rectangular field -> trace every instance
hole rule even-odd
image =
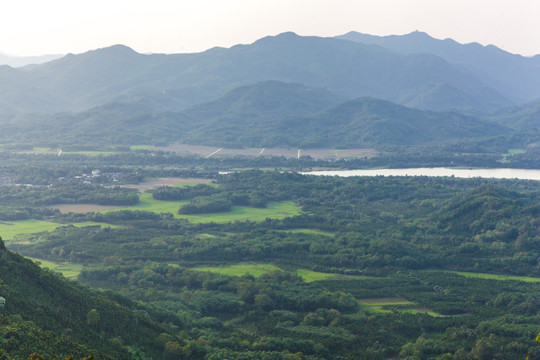
[[[486,279],[504,281],[512,280],[516,281],[531,282],[533,283],[540,282],[540,278],[523,276],[503,275],[483,273],[464,272],[458,271],[443,271],[446,272],[451,273],[466,277],[473,278]]]
[[[194,186],[198,184],[209,184],[213,181],[211,179],[199,178],[188,178],[171,177],[167,178],[158,178],[158,179],[138,184],[121,185],[121,187],[137,189],[140,192],[157,188],[163,186],[173,186],[177,187],[188,186]]]
[[[420,306],[415,303],[403,298],[379,298],[377,299],[362,299],[358,300],[359,305],[362,310],[370,313],[391,313],[395,309],[400,312],[414,314],[425,313],[431,316],[437,317],[444,316],[435,312],[430,309]]]
[[[72,225],[77,227],[96,226],[106,226],[115,227],[111,225],[93,222],[74,223],[72,224],[63,224],[38,220],[20,220],[22,221],[0,222],[0,236],[5,240],[12,240],[17,235],[37,233],[47,231],[52,231],[61,226]]]
[[[62,214],[66,214],[71,212],[74,213],[85,213],[102,211],[106,210],[119,209],[123,207],[119,206],[99,205],[91,204],[56,204],[51,206],[59,209]]]
[[[236,265],[231,265],[212,267],[196,267],[191,269],[193,270],[205,272],[212,272],[230,276],[240,276],[248,274],[255,277],[259,277],[265,273],[273,271],[282,271],[277,267],[270,264],[234,264]]]
[[[199,267],[192,268],[192,270],[217,273],[232,276],[241,276],[247,274],[258,277],[267,272],[274,271],[282,271],[280,268],[272,264],[264,264],[250,263],[248,264],[236,264],[219,266]],[[337,274],[317,272],[304,269],[298,269],[294,272],[305,280],[307,283],[335,278],[340,280],[347,279],[367,279],[370,277],[356,276],[348,276]]]

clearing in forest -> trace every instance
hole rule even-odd
[[[263,221],[267,218],[276,219],[282,219],[286,217],[300,214],[300,209],[291,201],[273,202],[269,202],[265,208],[255,208],[244,206],[233,206],[229,212],[209,213],[190,215],[178,214],[179,207],[190,202],[188,200],[182,201],[164,201],[154,199],[151,193],[141,193],[139,203],[133,206],[125,207],[117,209],[100,211],[104,213],[114,211],[127,210],[138,211],[136,210],[158,213],[171,213],[176,218],[186,219],[192,222],[199,223],[206,223],[210,222],[223,223],[238,221]]]
[[[212,179],[200,178],[192,178],[170,177],[160,178],[138,184],[119,185],[120,187],[137,189],[140,192],[146,192],[144,191],[155,189],[162,186],[172,186],[177,187],[190,186],[194,186],[198,184],[208,184],[212,182]]]
[[[224,275],[232,276],[236,276],[251,275],[255,277],[259,277],[264,274],[268,272],[275,271],[281,271],[281,269],[274,265],[270,264],[237,264],[233,265],[229,265],[209,267],[196,267],[191,269],[197,271],[218,273]]]
[[[443,272],[451,273],[466,277],[473,278],[485,279],[494,280],[506,281],[510,280],[528,282],[540,282],[540,278],[536,277],[521,276],[509,275],[504,275],[484,273],[465,272],[459,271],[452,271],[448,270]]]
[[[421,313],[425,313],[431,316],[437,317],[444,316],[429,309],[403,298],[377,298],[375,299],[362,299],[358,300],[361,310],[372,313],[390,313],[396,310],[403,313],[409,313],[414,314]]]
[[[236,264],[216,266],[196,267],[192,268],[192,270],[218,273],[223,275],[236,276],[240,276],[248,274],[253,276],[258,277],[267,272],[276,271],[284,271],[275,265],[271,264],[242,263],[240,264]],[[343,280],[352,280],[373,279],[373,277],[359,276],[351,276],[332,273],[325,273],[313,271],[305,269],[298,269],[294,272],[305,280],[306,283],[330,279]]]
[[[17,235],[37,233],[47,231],[52,231],[59,227],[71,225],[78,227],[94,226],[109,227],[116,227],[108,224],[93,222],[89,222],[65,224],[29,219],[31,220],[25,220],[6,222],[0,222],[0,235],[3,240],[12,240]]]
[[[82,270],[83,266],[79,264],[65,263],[58,263],[46,260],[39,259],[28,257],[26,258],[30,259],[34,261],[43,268],[48,269],[52,271],[61,273],[65,277],[71,279],[76,279]]]

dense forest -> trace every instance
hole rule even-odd
[[[539,330],[540,227],[538,221],[540,186],[536,181],[410,177],[364,177],[350,178],[305,176],[294,172],[244,171],[221,175],[211,171],[184,170],[173,174],[170,169],[137,170],[127,167],[125,174],[202,176],[213,180],[213,184],[196,184],[180,187],[161,186],[152,191],[153,200],[177,205],[175,212],[129,211],[129,202],[123,210],[113,212],[59,213],[36,197],[46,199],[76,186],[70,182],[37,189],[5,187],[4,196],[14,196],[18,207],[31,207],[36,201],[49,211],[41,218],[66,224],[53,231],[22,235],[6,242],[11,250],[33,258],[83,266],[77,280],[87,286],[106,290],[106,296],[164,326],[148,338],[148,345],[135,345],[140,354],[156,354],[165,359],[412,359],[534,359],[540,344],[534,340]],[[242,208],[264,209],[274,202],[292,201],[301,210],[300,214],[258,221],[192,222],[182,217],[186,207],[197,208],[201,213],[221,211],[224,215]],[[73,202],[84,203],[107,196],[138,196],[135,192],[117,186],[77,185],[81,190]],[[133,349],[132,335],[117,335],[119,352]],[[97,346],[84,342],[86,348],[73,354],[86,357]],[[71,355],[53,346],[43,345],[49,354]],[[7,351],[7,356],[26,357],[31,353]],[[79,313],[88,321],[90,309],[99,307],[92,306]],[[98,224],[84,227],[71,226],[86,222]],[[25,321],[32,316],[17,312]],[[46,330],[46,321],[37,325]]]

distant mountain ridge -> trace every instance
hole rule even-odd
[[[59,58],[65,55],[58,54],[54,54],[37,56],[13,56],[5,54],[0,52],[0,66],[5,65],[12,67],[20,67],[29,65],[42,64]]]
[[[80,111],[112,101],[129,102],[136,98],[148,99],[162,110],[182,110],[192,105],[216,98],[235,88],[269,80],[303,84],[310,87],[323,88],[350,99],[366,95],[406,105],[436,110],[451,110],[484,111],[512,105],[511,101],[469,71],[451,64],[440,57],[428,54],[401,54],[376,45],[368,45],[343,39],[298,36],[292,32],[263,38],[249,45],[237,45],[229,49],[215,48],[199,54],[153,55],[141,55],[122,45],[91,51],[80,55],[71,55],[41,65],[16,69],[10,75],[0,71],[1,87],[11,87],[11,91],[6,91],[0,104],[0,112],[6,113],[66,111]],[[461,95],[454,98],[444,98],[445,93],[437,90],[442,88]]]
[[[404,35],[378,36],[369,35],[356,32],[352,32],[336,37],[361,43],[377,45],[398,53],[407,55],[423,53],[437,56],[469,72],[506,97],[519,103],[524,103],[540,98],[540,55],[533,57],[526,57],[509,53],[492,45],[484,46],[477,43],[461,44],[451,39],[438,40],[422,32],[417,31]]]

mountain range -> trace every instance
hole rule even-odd
[[[169,104],[169,109],[176,110],[218,97],[237,87],[267,80],[301,83],[307,86],[324,88],[351,99],[363,96],[375,97],[405,105],[434,110],[484,110],[504,107],[513,103],[508,96],[503,95],[500,88],[491,86],[489,82],[460,65],[452,63],[439,56],[427,53],[404,54],[375,45],[334,38],[302,37],[290,32],[263,38],[249,45],[237,45],[229,49],[214,48],[199,54],[153,55],[141,55],[124,46],[118,45],[77,55],[69,54],[62,58],[41,65],[0,71],[2,98],[0,108],[3,112],[29,112],[82,110],[112,101],[129,101],[137,97],[150,98],[159,103]],[[537,83],[529,78],[530,88]],[[534,98],[522,99],[531,102]]]
[[[477,43],[461,44],[451,39],[437,40],[422,32],[416,31],[409,34],[398,36],[376,36],[352,32],[336,37],[366,44],[373,44],[404,55],[417,54],[429,54],[439,57],[452,64],[470,73],[507,98],[517,103],[529,102],[540,98],[540,55],[528,57],[509,53],[493,45],[483,46]]]
[[[350,146],[390,144],[415,144],[466,137],[495,135],[524,122],[522,106],[540,99],[540,56],[527,58],[505,52],[495,47],[476,44],[461,44],[449,39],[439,41],[420,31],[401,36],[379,37],[352,32],[335,38],[303,37],[290,32],[260,39],[252,44],[210,49],[197,54],[140,54],[125,46],[118,45],[77,55],[71,54],[43,64],[16,68],[0,65],[0,127],[4,128],[4,140],[30,141],[51,134],[50,138],[75,143],[115,138],[117,143],[159,143],[180,142],[226,146]],[[536,127],[534,117],[523,126]]]

